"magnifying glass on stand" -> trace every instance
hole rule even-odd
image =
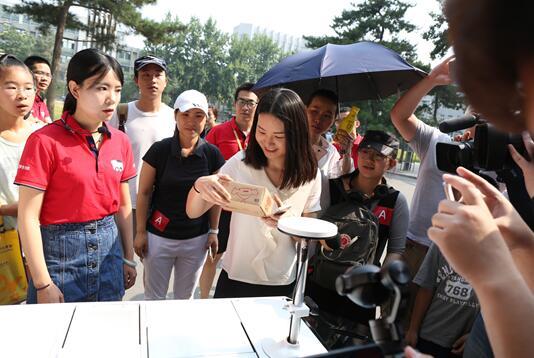
[[[291,314],[289,336],[285,339],[277,342],[272,340],[265,341],[262,346],[265,353],[270,357],[290,357],[299,356],[299,345],[298,338],[300,330],[301,318],[309,316],[309,309],[304,303],[304,295],[308,261],[308,251],[309,241],[316,240],[326,240],[336,237],[338,232],[337,226],[329,222],[319,219],[304,217],[289,217],[287,218],[281,218],[278,222],[278,230],[287,235],[300,238],[297,247],[298,260],[296,284],[291,303],[286,307]]]

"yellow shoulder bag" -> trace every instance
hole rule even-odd
[[[26,300],[27,290],[28,286],[25,268],[23,261],[21,247],[17,231],[15,229],[5,230],[4,224],[2,215],[0,218],[0,305],[12,304],[19,303]]]

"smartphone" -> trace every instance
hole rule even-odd
[[[208,246],[208,254],[209,258],[213,260],[214,258],[213,253],[211,247],[212,246]]]
[[[280,215],[288,211],[292,206],[289,204],[285,204],[277,208],[273,214],[274,215]]]
[[[459,202],[463,199],[462,198],[461,194],[459,191],[452,187],[452,185],[444,182],[443,184],[446,198],[449,200]]]

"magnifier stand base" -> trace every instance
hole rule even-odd
[[[309,316],[310,310],[308,306],[304,304],[300,305],[296,305],[292,302],[288,302],[284,307],[284,309],[288,311],[294,319],[298,319]]]
[[[297,357],[303,356],[303,352],[301,352],[299,344],[292,344],[287,341],[288,338],[277,341],[271,338],[267,338],[262,341],[262,347],[265,354],[269,357],[274,358]]]

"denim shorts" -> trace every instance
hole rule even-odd
[[[55,224],[41,227],[44,256],[51,279],[63,293],[65,302],[80,302],[113,301],[121,300],[124,293],[122,247],[118,232],[113,216],[108,216],[99,220],[82,223]],[[29,282],[27,303],[38,303],[34,284]]]

